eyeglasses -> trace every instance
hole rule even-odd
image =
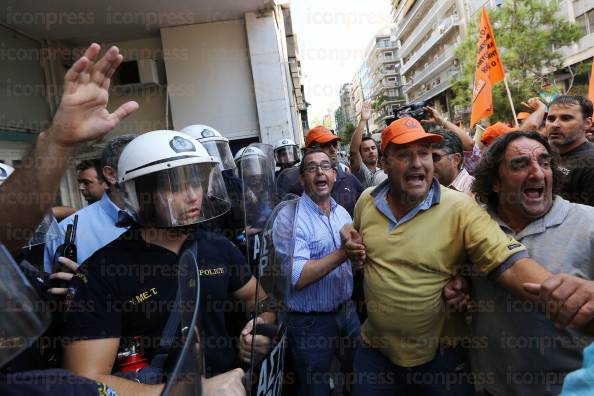
[[[450,155],[451,153],[449,152],[445,152],[447,153],[441,154],[434,153],[433,152],[432,157],[433,162],[437,162],[441,161],[442,158]]]
[[[305,172],[310,173],[316,173],[319,167],[322,171],[327,171],[333,168],[330,162],[326,161],[325,161],[319,164],[314,163],[310,163],[303,168]]]

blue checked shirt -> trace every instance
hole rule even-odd
[[[307,261],[323,258],[338,249],[341,245],[340,230],[343,225],[352,222],[352,218],[344,208],[331,199],[331,209],[329,217],[323,211],[305,192],[300,198],[298,203],[295,224],[295,239],[293,265],[291,275],[291,290],[288,300],[289,311],[302,312],[326,312],[334,310],[341,304],[351,298],[353,287],[353,279],[350,261],[345,261],[321,279],[298,291],[295,286]]]

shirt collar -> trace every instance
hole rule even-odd
[[[113,203],[113,202],[109,197],[108,193],[104,193],[104,194],[99,202],[99,205],[104,212],[112,219],[114,224],[118,222],[118,213],[123,210]]]
[[[320,208],[318,204],[313,201],[309,195],[305,192],[301,195],[301,198],[305,205],[311,210],[315,211],[320,214],[326,215],[326,213]],[[334,211],[337,206],[337,204],[335,200],[331,197],[330,196],[331,204],[331,212],[335,212]]]
[[[441,187],[436,178],[434,178],[426,196],[417,206],[404,215],[401,219],[397,220],[396,219],[387,202],[387,194],[389,190],[389,180],[386,180],[376,187],[371,193],[376,207],[389,221],[388,227],[388,231],[391,231],[399,225],[411,220],[420,212],[429,209],[434,205],[439,204],[441,196]]]
[[[440,185],[436,178],[433,178],[431,186],[423,202],[425,202],[432,192],[431,206],[440,203],[441,193]],[[386,179],[371,191],[372,198],[377,202],[378,197],[384,199],[390,187],[389,184],[389,179]]]
[[[546,229],[560,225],[566,218],[569,213],[570,206],[568,201],[559,196],[554,197],[553,205],[549,211],[544,216],[534,220],[530,223],[522,230],[516,234],[495,212],[489,211],[491,216],[500,226],[506,233],[514,235],[516,238],[520,239],[530,235],[539,234],[545,232]]]

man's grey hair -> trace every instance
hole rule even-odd
[[[139,135],[137,134],[127,134],[114,137],[108,141],[105,147],[102,152],[101,163],[102,168],[106,166],[111,167],[117,171],[117,167],[119,158],[123,150],[126,146],[130,142]]]

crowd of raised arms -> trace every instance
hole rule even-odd
[[[341,155],[341,138],[322,125],[307,131],[303,145],[287,136],[272,144],[251,144],[233,155],[224,133],[206,125],[190,125],[181,130],[140,131],[107,139],[100,158],[77,163],[79,189],[88,205],[81,210],[52,206],[61,179],[81,144],[102,138],[139,107],[136,102],[125,103],[112,112],[107,111],[110,78],[123,60],[116,46],[100,55],[101,47],[93,43],[65,74],[62,99],[50,127],[41,134],[17,170],[0,163],[0,316],[0,394],[120,395],[185,394],[220,395],[268,394],[307,395],[593,395],[594,325],[594,159],[592,102],[583,96],[558,96],[547,105],[536,98],[525,98],[531,112],[518,114],[518,119],[493,122],[475,135],[430,107],[424,107],[422,117],[401,117],[382,130],[380,142],[364,134],[372,104],[364,104],[346,156]]]

